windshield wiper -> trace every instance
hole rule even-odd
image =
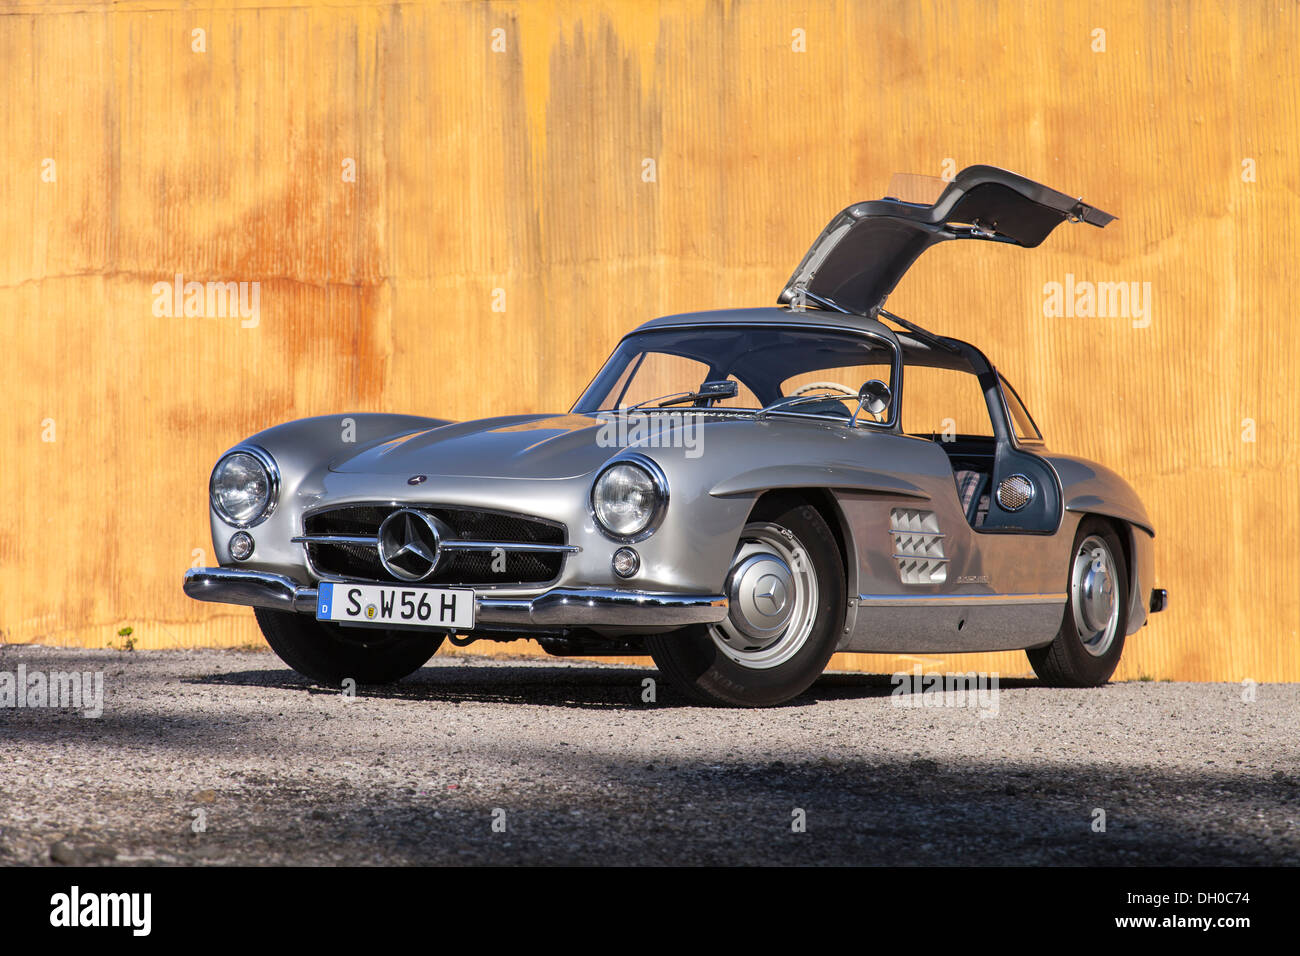
[[[781,411],[793,405],[808,402],[834,400],[852,397],[823,394],[809,394],[811,395],[786,396],[776,400],[761,409],[756,413],[756,417],[763,418],[773,413]],[[832,418],[839,417],[828,415],[822,417]]]
[[[663,408],[671,405],[694,401],[733,398],[738,394],[738,383],[733,380],[705,381],[697,391],[672,393],[643,401],[629,407],[629,411],[638,409],[653,403],[659,403],[656,407]]]

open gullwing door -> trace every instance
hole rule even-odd
[[[949,184],[929,177],[896,177],[891,183],[891,193],[916,195],[917,182],[935,183],[944,187],[931,204],[893,196],[851,205],[836,215],[811,246],[779,297],[780,304],[813,303],[860,315],[873,315],[913,263],[929,246],[951,239],[982,239],[1033,248],[1041,243],[1057,225],[1066,220],[1104,227],[1116,217],[1069,196],[1009,171],[980,164],[962,169]]]

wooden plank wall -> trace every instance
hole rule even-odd
[[[400,410],[459,418],[566,408],[622,332],[650,315],[701,308],[769,304],[817,231],[846,203],[882,194],[894,170],[939,175],[973,162],[993,162],[1079,195],[1120,217],[1109,229],[1063,228],[1036,252],[958,243],[932,251],[890,300],[894,310],[983,346],[1022,391],[1054,446],[1109,463],[1135,483],[1158,525],[1159,575],[1173,606],[1132,642],[1120,675],[1196,680],[1300,680],[1300,486],[1295,438],[1300,407],[1291,308],[1298,257],[1296,3],[953,2],[243,3],[213,8],[155,1],[12,4],[0,8],[0,327],[4,401],[0,408],[0,628],[6,641],[101,646],[128,624],[143,648],[256,643],[251,613],[188,602],[178,587],[182,570],[210,557],[204,488],[213,457],[239,437],[286,418],[351,410]],[[259,320],[155,316],[153,286],[180,273],[188,280],[260,282]],[[1074,281],[1139,283],[1145,316],[1046,316],[1044,288]],[[926,666],[1025,672],[1019,654],[926,659]],[[843,665],[888,672],[910,660],[853,655]]]

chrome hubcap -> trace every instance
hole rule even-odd
[[[728,658],[747,667],[762,669],[778,666],[793,657],[807,641],[812,629],[818,601],[817,583],[805,548],[786,530],[772,523],[758,522],[746,526],[727,580],[730,613],[727,620],[709,628],[714,642]]]
[[[1072,607],[1076,630],[1085,649],[1093,656],[1102,656],[1109,650],[1116,636],[1119,617],[1119,591],[1117,566],[1108,546],[1102,539],[1094,535],[1086,538],[1080,545],[1074,559],[1071,575]]]
[[[775,635],[788,622],[792,605],[793,576],[789,566],[778,556],[771,553],[757,553],[745,558],[731,572],[728,592],[732,609],[731,619],[735,626],[747,636],[761,640]]]

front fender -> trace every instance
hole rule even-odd
[[[925,499],[931,496],[920,487],[896,475],[843,463],[823,464],[784,463],[751,469],[718,482],[710,488],[709,494],[716,497],[753,494],[775,489],[824,488],[882,493]]]
[[[305,570],[304,550],[288,540],[301,532],[299,525],[302,511],[321,497],[325,470],[331,462],[380,443],[445,425],[448,421],[417,416],[375,413],[347,413],[294,420],[260,431],[226,450],[253,444],[271,456],[279,473],[279,494],[272,514],[248,530],[256,542],[252,558],[239,564],[244,568],[285,573],[286,569]],[[228,541],[236,529],[225,522],[212,510],[209,502],[210,525],[216,559],[220,565],[231,564]]]

